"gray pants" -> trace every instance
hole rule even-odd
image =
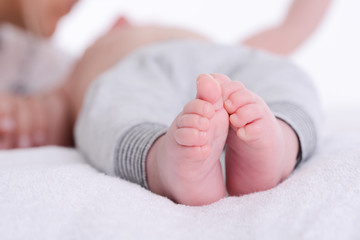
[[[83,108],[76,126],[76,144],[79,149],[96,168],[110,175],[115,175],[147,188],[145,162],[148,151],[155,140],[166,132],[168,127],[181,111],[184,105],[196,96],[196,77],[202,73],[220,73],[228,75],[232,80],[240,81],[250,90],[262,97],[276,116],[289,124],[296,131],[301,147],[301,153],[300,160],[308,158],[313,152],[316,146],[319,133],[319,128],[321,117],[318,96],[312,83],[306,75],[286,59],[269,55],[265,53],[235,46],[225,46],[187,40],[178,40],[159,43],[139,49],[128,56],[114,67],[103,74],[93,83],[88,92]]]

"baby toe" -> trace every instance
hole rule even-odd
[[[180,128],[176,130],[175,135],[175,139],[178,144],[184,146],[201,146],[205,145],[208,141],[208,136],[207,132],[203,131],[200,131],[196,129],[190,128]]]
[[[203,117],[207,118],[211,118],[214,116],[215,112],[214,106],[210,103],[206,101],[198,99],[195,99],[191,101],[184,107],[183,112],[185,114],[197,114]]]
[[[209,129],[210,125],[210,123],[209,119],[196,114],[185,114],[181,116],[180,115],[177,126],[180,128],[193,128],[197,129],[201,131],[205,131]]]
[[[191,159],[192,161],[193,162],[202,161],[207,158],[210,154],[211,153],[211,149],[209,145],[205,144],[207,145],[199,146],[185,147],[183,150],[183,155],[185,159]]]
[[[258,146],[265,147],[264,144],[272,144],[272,141],[268,141],[268,138],[264,137],[267,134],[269,126],[264,119],[259,119],[237,130],[237,136],[244,141],[249,142],[257,142]],[[261,145],[258,144],[262,143],[261,144]]]
[[[234,93],[238,91],[240,91],[246,89],[244,85],[240,82],[236,81],[229,81],[231,82],[227,82],[223,84],[222,83],[221,89],[222,87],[222,96],[224,101],[225,101]]]
[[[213,78],[213,76],[206,74],[201,74],[197,79],[197,94],[196,99],[201,99],[208,102],[212,104],[216,104],[218,103],[221,108],[222,103],[221,92],[222,92],[221,87],[218,81]]]
[[[209,74],[221,85],[223,85],[224,84],[232,81],[229,77],[223,74],[211,73],[213,74]]]
[[[256,103],[259,102],[256,100],[258,100],[256,95],[250,91],[246,89],[242,89],[233,93],[229,96],[229,98],[224,101],[224,106],[226,110],[229,114],[233,114],[239,108],[243,107],[244,105]]]
[[[262,118],[263,114],[264,111],[263,111],[262,107],[257,104],[248,104],[238,109],[235,113],[230,116],[230,122],[234,127],[239,128],[244,127],[244,126],[257,120]]]

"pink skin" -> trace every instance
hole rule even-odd
[[[110,31],[114,30],[118,28],[122,28],[132,26],[132,24],[126,17],[122,16],[118,18],[113,25]]]
[[[216,77],[222,81],[222,93],[224,101],[224,106],[230,117],[230,128],[226,145],[226,165],[227,189],[230,195],[240,195],[269,189],[274,187],[289,175],[292,171],[295,165],[299,147],[297,136],[290,126],[275,117],[265,102],[258,96],[244,87],[242,83],[236,81],[232,81],[225,76],[219,75]]]
[[[266,29],[246,39],[243,43],[254,48],[261,49],[280,55],[290,55],[307,40],[308,40],[319,26],[324,18],[333,0],[293,0],[286,16],[282,22],[268,29]]]
[[[44,128],[47,116],[45,112],[44,103],[43,105],[39,97],[31,97],[19,96],[11,94],[4,94],[0,96],[0,150],[7,149],[32,147],[45,144],[46,140],[46,131]]]
[[[0,95],[0,150],[19,148],[25,148],[49,145],[71,146],[73,144],[72,137],[71,113],[69,108],[67,98],[62,89],[46,94],[40,94],[32,96],[21,96],[12,94]]]
[[[77,116],[81,109],[83,100],[89,86],[96,77],[111,67],[122,59],[128,54],[138,48],[148,44],[175,38],[188,38],[205,40],[202,36],[185,30],[174,28],[165,28],[152,25],[142,26],[136,26],[124,17],[120,17],[113,25],[111,29],[102,37],[97,40],[84,54],[68,78],[64,86],[55,91],[44,94],[37,94],[30,96],[22,96],[15,94],[0,93],[0,150],[19,148],[24,148],[48,145],[63,145],[68,146],[72,144],[72,128]],[[74,0],[59,1],[46,0],[47,7],[42,8],[44,15],[38,15],[45,17],[46,13],[45,9],[50,9],[55,6],[53,4],[58,3],[65,7],[59,8],[59,16],[69,10],[72,3],[77,2]],[[52,22],[45,22],[46,29],[54,30],[55,25],[49,24]],[[29,4],[34,2],[30,0],[23,0]],[[41,0],[35,1],[40,4]]]
[[[213,203],[225,196],[225,189],[219,159],[226,142],[226,155],[227,189],[230,195],[240,195],[269,189],[275,186],[290,174],[294,167],[299,148],[299,144],[295,133],[287,124],[275,117],[262,99],[244,87],[240,82],[232,81],[223,74],[200,75],[197,82],[198,94],[196,99],[189,102],[174,121],[165,135],[157,140],[151,149],[147,161],[147,172],[149,187],[155,193],[166,196],[178,203],[189,205],[201,205]]]
[[[167,133],[155,142],[149,152],[146,164],[147,179],[151,191],[158,194],[168,197],[178,203],[189,205],[200,205],[209,204],[225,197],[225,185],[222,174],[219,158],[226,142],[227,188],[230,195],[239,195],[256,191],[265,190],[275,186],[290,174],[295,165],[299,144],[295,133],[287,124],[275,118],[265,103],[257,96],[245,88],[241,83],[232,81],[224,75],[213,74],[211,75],[202,75],[198,78],[197,97],[188,103],[172,124]],[[79,96],[72,100],[75,116],[81,108],[82,100],[88,86],[97,75],[126,55],[128,51],[147,44],[173,38],[177,36],[193,39],[203,39],[197,35],[186,31],[148,26],[133,26],[123,17],[114,26],[113,30],[101,39],[85,53],[73,76],[78,86],[72,86],[68,89],[75,89],[75,93],[68,96]],[[232,105],[228,105],[228,100],[232,100]],[[102,59],[101,65],[96,59]],[[112,55],[107,54],[110,48]]]
[[[198,77],[197,86],[197,97],[186,105],[183,110],[174,121],[165,135],[158,139],[151,149],[147,161],[147,166],[148,182],[151,190],[158,194],[166,196],[178,203],[189,205],[203,205],[212,203],[224,197],[225,197],[225,188],[219,159],[227,137],[229,122],[228,114],[223,107],[221,95],[221,89],[219,84],[211,75],[202,75]]]
[[[70,146],[73,144],[72,135],[72,125],[73,120],[68,107],[68,103],[62,89],[45,94],[37,94],[29,96],[25,96],[9,93],[0,93],[0,150],[35,147],[39,146],[52,145]],[[129,21],[124,17],[120,17],[114,24],[111,31],[115,31],[120,28],[124,28],[131,25]],[[69,81],[70,88],[73,87],[72,81]]]
[[[0,150],[34,147],[52,144],[68,146],[72,144],[72,127],[69,121],[69,106],[63,91],[59,90],[45,94],[39,94],[31,96],[24,96],[12,93],[0,92]],[[17,26],[31,33],[40,37],[50,37],[55,31],[58,21],[72,9],[77,0],[0,0],[0,23],[9,23]]]
[[[176,202],[189,205],[203,205],[212,203],[225,197],[225,185],[222,174],[219,158],[226,142],[227,188],[230,195],[238,195],[268,189],[273,187],[289,175],[294,167],[299,146],[296,135],[292,129],[285,123],[275,118],[265,103],[257,96],[245,88],[241,83],[232,81],[225,76],[216,74],[202,75],[198,78],[197,97],[186,105],[183,110],[174,121],[166,134],[158,139],[152,147],[149,153],[146,166],[149,187],[154,192],[168,197]],[[174,29],[164,29],[152,26],[142,27],[132,27],[126,19],[122,18],[115,23],[113,30],[87,51],[72,77],[77,81],[65,87],[66,94],[61,90],[54,95],[50,94],[34,101],[30,98],[22,100],[9,97],[9,103],[16,103],[15,107],[9,109],[0,106],[0,117],[6,119],[6,115],[16,113],[15,125],[8,122],[0,123],[1,142],[9,136],[9,132],[14,131],[9,140],[0,144],[8,148],[9,142],[15,147],[21,147],[42,145],[36,141],[56,137],[55,142],[65,143],[61,140],[66,138],[64,129],[71,131],[71,121],[67,118],[72,117],[67,108],[70,103],[72,110],[71,112],[75,117],[82,104],[82,98],[88,86],[99,72],[101,73],[126,54],[121,48],[134,49],[145,44],[181,36],[197,39],[203,39],[197,35],[186,31]],[[29,122],[24,121],[26,110],[31,107],[40,113],[31,115],[27,114]],[[107,62],[102,61],[100,67],[97,59],[103,59],[101,54],[105,54]],[[45,137],[37,137],[39,131],[46,132]],[[30,116],[45,116],[36,121]],[[71,96],[81,96],[77,99],[66,100]],[[111,58],[104,49],[112,52]],[[75,94],[71,91],[68,89],[75,89]],[[43,105],[47,109],[41,111]],[[45,119],[52,116],[53,120]],[[29,139],[34,141],[29,143]]]

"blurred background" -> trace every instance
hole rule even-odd
[[[219,42],[233,44],[267,27],[278,23],[285,15],[291,1],[287,0],[273,0],[269,1],[257,0],[248,1],[242,0],[224,0],[220,1],[194,0],[171,1],[165,0],[82,0],[75,8],[70,15],[63,19],[54,38],[55,44],[74,55],[79,55],[94,39],[111,26],[112,22],[119,16],[124,15],[138,23],[157,23],[165,25],[174,25],[192,29],[202,33]],[[360,18],[360,1],[354,0],[335,0],[332,5],[323,23],[318,30],[307,43],[292,56],[293,60],[311,75],[319,89],[323,104],[326,109],[338,109],[347,108],[360,109],[360,45],[360,32],[359,28]]]

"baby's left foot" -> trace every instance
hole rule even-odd
[[[291,173],[295,165],[298,152],[298,141],[295,133],[290,126],[275,117],[267,105],[261,98],[244,87],[243,83],[229,80],[227,77],[217,76],[222,84],[224,102],[224,106],[230,116],[230,128],[227,141],[226,154],[226,165],[227,189],[230,195],[239,195],[259,191],[266,190],[274,187]]]
[[[227,137],[229,125],[228,115],[223,106],[222,101],[220,84],[215,81],[212,76],[206,75],[200,75],[197,82],[197,98],[189,102],[171,125],[166,134],[158,139],[150,150],[147,160],[147,176],[150,190],[158,194],[166,196],[179,203],[194,206],[210,204],[223,198],[226,195],[221,166],[219,159],[222,153]]]

